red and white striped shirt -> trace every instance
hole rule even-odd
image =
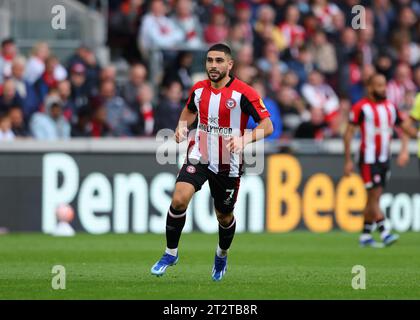
[[[215,173],[232,177],[239,177],[242,173],[242,154],[238,154],[230,153],[226,147],[227,141],[225,138],[233,136],[243,136],[250,115],[257,122],[270,116],[269,112],[264,105],[262,99],[254,89],[240,80],[232,77],[225,87],[218,89],[212,88],[210,80],[201,81],[196,83],[191,90],[190,95],[186,106],[190,111],[198,112],[198,124],[194,139],[190,142],[189,151],[189,158],[208,164],[208,168]]]
[[[350,123],[360,126],[361,130],[360,157],[360,162],[367,164],[372,164],[378,162],[384,163],[388,161],[390,157],[390,145],[394,126],[400,124],[402,120],[399,112],[395,105],[388,100],[385,100],[381,102],[373,102],[367,98],[363,98],[354,105],[350,113]]]

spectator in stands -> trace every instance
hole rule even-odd
[[[3,141],[10,141],[15,139],[15,136],[11,128],[11,121],[8,113],[0,113],[0,142]]]
[[[111,130],[111,134],[114,136],[132,136],[132,126],[136,123],[137,119],[135,114],[126,104],[123,98],[116,94],[116,90],[115,83],[111,81],[103,81],[100,86],[100,98],[103,102],[106,110],[107,122],[110,126]]]
[[[334,30],[333,17],[341,12],[337,5],[327,0],[312,0],[312,11],[317,18],[322,28],[327,32],[333,32]]]
[[[93,112],[91,123],[91,135],[96,138],[103,137],[112,136],[112,130],[110,126],[107,121],[107,110],[105,106],[104,105],[100,105],[94,109]]]
[[[341,66],[349,62],[354,53],[357,49],[357,35],[355,31],[355,30],[350,27],[349,27],[345,29],[344,29],[341,35],[340,43],[337,44],[337,54],[338,64]]]
[[[23,103],[22,99],[19,96],[16,90],[15,82],[11,79],[9,79],[3,82],[3,91],[1,95],[0,96],[0,113],[7,113],[12,106],[17,106],[22,107]]]
[[[154,116],[156,120],[155,127],[155,133],[162,129],[170,129],[174,131],[176,127],[181,113],[184,106],[182,102],[182,87],[180,82],[174,80],[166,85],[163,91],[163,94],[154,112]]]
[[[287,86],[295,90],[296,92],[296,94],[298,94],[297,92],[298,88],[299,80],[295,72],[294,72],[290,70],[283,75],[282,84],[282,85]]]
[[[154,131],[155,121],[153,99],[154,101],[154,93],[153,89],[149,83],[145,83],[138,89],[138,102],[137,115],[138,119],[134,131],[136,135],[145,136],[151,136]]]
[[[122,96],[125,100],[129,107],[134,110],[137,108],[137,98],[138,88],[146,82],[147,78],[147,70],[144,64],[137,63],[130,67],[129,80],[122,89]]]
[[[209,13],[213,11],[214,7],[216,7],[215,1],[211,0],[198,0],[198,5],[197,5],[195,10],[202,25],[208,25],[210,22],[211,15]]]
[[[228,19],[224,10],[222,7],[215,7],[211,14],[211,19],[209,24],[205,27],[204,32],[204,38],[205,42],[209,45],[226,41],[228,37],[229,32],[228,23]]]
[[[39,110],[39,100],[34,89],[24,77],[25,68],[26,60],[23,56],[18,56],[13,59],[12,66],[12,74],[10,79],[14,81],[15,86],[17,94],[22,100],[22,105],[24,116],[26,120],[35,112]]]
[[[264,85],[264,83],[258,79],[253,81],[252,86],[258,93],[260,97],[262,97],[265,106],[270,114],[270,118],[273,124],[274,130],[272,134],[265,139],[269,140],[274,141],[279,139],[282,133],[282,123],[279,106],[275,101],[266,95],[266,91]],[[254,121],[252,117],[250,117],[248,123],[247,128],[253,130],[258,124]]]
[[[91,137],[92,135],[91,110],[87,107],[82,107],[82,108],[78,110],[77,118],[76,122],[72,125],[71,130],[71,136],[73,137],[84,138]]]
[[[302,122],[297,129],[295,133],[295,138],[305,139],[309,139],[322,140],[326,137],[328,129],[328,125],[325,119],[325,115],[323,109],[319,108],[311,108],[311,115],[310,120]]]
[[[251,14],[252,16],[251,8],[250,4],[246,1],[241,1],[236,3],[235,8],[235,21],[234,26],[236,26],[243,36],[244,42],[248,43],[252,43],[253,41],[253,27],[251,23]]]
[[[84,44],[79,47],[76,52],[69,60],[68,65],[68,69],[70,73],[74,68],[73,67],[77,64],[82,64],[84,67],[86,80],[85,80],[87,88],[89,92],[93,92],[99,81],[100,67],[98,63],[95,55],[92,49],[88,45]]]
[[[234,73],[237,78],[243,81],[248,84],[250,84],[254,78],[258,75],[258,70],[252,65],[251,65],[240,64],[235,67],[235,71]]]
[[[280,60],[280,53],[277,47],[274,42],[275,41],[267,41],[265,44],[263,52],[263,56],[259,59],[258,59],[256,63],[258,67],[263,73],[267,73],[274,68],[278,68],[283,74],[287,71],[288,67],[285,63]]]
[[[16,45],[13,39],[11,38],[7,38],[9,39],[5,39],[1,42],[0,65],[0,87],[4,81],[4,78],[7,78],[11,76],[12,70],[12,62],[16,55],[18,50],[17,51]]]
[[[334,15],[332,20],[333,26],[333,30],[329,32],[326,33],[328,37],[329,40],[333,43],[337,43],[340,39],[340,37],[343,32],[347,26],[346,23],[346,18],[343,12],[341,11]],[[350,24],[352,20],[347,20],[349,25]],[[354,1],[358,1],[360,0],[356,0]]]
[[[283,75],[280,70],[281,69],[275,68],[271,70],[270,70],[269,74],[264,76],[266,81],[265,81],[267,93],[267,95],[271,97],[275,97],[277,94],[282,88]]]
[[[365,96],[366,96],[366,92],[365,92],[367,81],[376,71],[374,66],[369,64],[367,64],[362,66],[360,79],[355,83],[350,86],[350,90],[349,91],[351,104],[354,104]]]
[[[312,54],[306,46],[302,46],[298,52],[297,59],[292,59],[288,61],[288,65],[289,69],[293,71],[299,78],[299,82],[298,87],[300,88],[303,84],[303,83],[307,81],[307,77],[308,73],[312,71],[315,67]]]
[[[103,82],[110,81],[115,83],[116,82],[117,74],[117,70],[115,65],[111,64],[106,66],[105,66],[101,69],[99,78],[99,82]]]
[[[280,107],[281,117],[283,125],[283,131],[285,135],[290,137],[298,126],[304,121],[310,118],[309,112],[306,110],[304,102],[293,88],[287,86],[283,86],[281,90],[277,92],[276,99]]]
[[[75,63],[71,68],[70,75],[71,95],[70,100],[73,107],[73,114],[77,114],[79,109],[83,107],[88,105],[91,94],[87,81],[86,76],[86,70],[85,66],[81,63]]]
[[[180,51],[176,59],[175,63],[172,64],[166,69],[162,83],[163,86],[167,86],[170,82],[177,81],[182,84],[182,99],[188,99],[189,91],[193,84],[192,75],[192,69],[193,61],[194,57],[192,53],[187,51]]]
[[[247,44],[244,33],[243,34],[242,27],[238,24],[234,24],[233,26],[229,28],[229,31],[228,38],[227,42],[235,56],[237,52],[239,52],[242,47]]]
[[[375,67],[377,71],[385,76],[388,82],[392,77],[393,69],[393,61],[390,55],[385,52],[380,52],[375,62]]]
[[[16,137],[28,137],[29,133],[22,109],[18,106],[12,106],[9,110],[9,116],[11,124],[11,129],[13,133]]]
[[[35,81],[39,79],[45,70],[45,63],[50,54],[50,50],[48,44],[45,42],[38,42],[32,49],[30,59],[27,61],[25,73],[25,78],[31,85],[35,83]]]
[[[286,10],[285,18],[284,22],[280,23],[279,26],[280,30],[282,33],[286,42],[286,47],[295,47],[301,45],[305,37],[305,30],[302,26],[298,24],[300,17],[300,13],[298,7],[295,5],[289,5]]]
[[[334,75],[338,68],[336,53],[335,48],[327,39],[325,32],[320,29],[316,31],[308,48],[314,58],[314,62],[317,67],[321,72],[330,77]]]
[[[317,70],[313,70],[308,77],[308,82],[302,86],[302,94],[307,103],[312,109],[317,108],[322,110],[324,115],[327,122],[331,122],[332,120],[337,114],[339,106],[339,100],[336,94],[332,88],[326,83],[323,75]]]
[[[71,99],[71,86],[70,81],[66,80],[65,80],[58,82],[57,87],[58,94],[61,100],[63,108],[63,114],[66,119],[70,121],[70,122],[75,121],[76,117],[76,114],[73,115],[73,110],[75,110],[75,108]]]
[[[59,63],[58,58],[52,55],[50,55],[45,62],[45,69],[42,75],[36,80],[34,84],[34,88],[38,98],[38,101],[43,101],[45,97],[49,90],[53,88],[57,88],[58,81],[55,76],[54,72],[56,68]]]
[[[374,59],[377,55],[377,48],[375,44],[373,43],[373,39],[375,31],[373,25],[367,25],[365,29],[360,29],[358,32],[358,44],[357,46],[359,51],[361,51],[362,55],[362,64],[372,64],[374,60]]]
[[[183,45],[188,48],[198,48],[202,47],[203,43],[203,33],[202,26],[197,16],[193,12],[193,2],[190,0],[177,0],[175,6],[175,14],[171,18],[174,25],[182,31],[183,35]]]
[[[355,57],[357,49],[357,36],[356,31],[349,27],[344,29],[342,34],[340,43],[337,43],[336,49],[337,55],[337,61],[340,68],[338,68],[338,91],[343,94],[348,92],[350,85],[349,81],[350,77],[350,64],[351,60]]]
[[[413,80],[417,88],[417,91],[420,91],[420,65],[418,65],[413,71]]]
[[[417,19],[416,15],[411,7],[406,5],[401,8],[398,14],[398,24],[396,28],[393,28],[393,32],[400,33],[401,31],[405,31],[409,33],[410,34],[410,38],[414,39],[416,35],[415,32],[416,32],[414,27],[417,21]]]
[[[403,106],[405,95],[407,91],[416,91],[416,86],[412,79],[410,66],[406,64],[400,63],[396,68],[394,76],[387,84],[387,99],[399,108]]]
[[[400,63],[406,63],[412,66],[417,65],[420,61],[420,44],[412,40],[409,31],[402,31],[396,34],[396,38],[394,42],[396,55],[396,60]]]
[[[38,112],[34,114],[30,120],[29,126],[31,134],[33,135],[33,137],[39,140],[49,140],[66,139],[70,138],[71,129],[70,125],[68,121],[62,114],[63,111],[61,101],[57,94],[51,94],[46,98],[45,107],[45,112]]]
[[[108,44],[111,49],[115,49],[122,53],[120,54],[131,63],[139,59],[139,54],[136,47],[132,45],[132,40],[136,38],[139,23],[144,12],[144,0],[120,0],[110,2],[110,8],[108,18]]]
[[[171,19],[166,16],[167,12],[167,8],[165,2],[161,0],[152,0],[150,6],[150,11],[143,17],[138,36],[139,37],[138,42],[139,49],[146,58],[148,55],[148,50],[153,49],[171,49],[182,43],[185,39],[182,31],[175,25]]]
[[[379,45],[384,45],[387,41],[390,32],[394,21],[396,17],[395,11],[394,11],[389,0],[373,0],[372,7],[374,14],[374,26],[376,31],[375,34],[375,42]]]
[[[284,36],[280,30],[274,23],[275,13],[271,6],[264,4],[258,8],[257,19],[254,25],[254,54],[256,58],[261,57],[263,53],[262,50],[263,46],[266,41],[270,40],[274,41],[275,44],[280,52],[286,48],[287,44],[286,40]]]
[[[235,64],[238,65],[242,65],[251,66],[255,64],[254,57],[253,55],[254,49],[251,43],[246,43],[241,46],[236,55]]]

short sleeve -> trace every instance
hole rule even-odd
[[[247,95],[243,94],[242,93],[241,100],[241,108],[243,112],[251,116],[255,122],[260,122],[262,119],[270,117],[270,114],[267,109],[262,99],[258,95],[256,92],[253,92]]]
[[[198,83],[196,83],[190,90],[188,99],[185,106],[189,111],[194,112],[194,113],[198,111],[197,107],[195,103],[195,91],[198,87]]]
[[[196,106],[195,103],[195,92],[193,91],[190,95],[186,104],[186,107],[192,112],[196,112],[198,111]]]

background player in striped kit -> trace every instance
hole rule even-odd
[[[377,246],[371,234],[373,225],[375,222],[381,235],[381,239],[385,245],[390,245],[398,239],[398,235],[390,233],[385,227],[385,218],[379,206],[379,201],[385,187],[390,174],[390,145],[395,124],[400,126],[406,134],[412,137],[416,137],[416,130],[410,123],[408,119],[403,120],[396,106],[386,99],[386,78],[380,74],[373,74],[367,82],[367,96],[356,103],[352,108],[347,128],[344,136],[345,158],[344,175],[350,175],[354,167],[351,156],[350,145],[357,126],[361,128],[361,138],[359,156],[359,169],[366,188],[368,196],[366,206],[363,212],[364,220],[364,225],[360,240],[361,246]],[[399,165],[405,165],[408,161],[407,143],[408,139],[403,136],[401,152],[398,161]]]
[[[209,79],[197,82],[191,89],[189,100],[180,117],[179,123],[174,137],[178,143],[186,139],[188,129],[197,119],[198,124],[194,137],[190,142],[185,163],[179,172],[173,195],[172,202],[167,215],[166,230],[167,247],[163,256],[151,269],[151,273],[158,276],[163,275],[168,267],[177,263],[178,259],[178,244],[185,221],[186,210],[191,199],[195,192],[199,191],[204,183],[208,181],[219,225],[219,242],[217,247],[212,270],[212,278],[216,281],[221,280],[227,269],[227,253],[234,236],[236,223],[233,212],[240,185],[240,179],[243,169],[243,162],[242,153],[246,145],[264,138],[273,132],[273,127],[269,113],[265,107],[261,98],[253,88],[230,74],[233,66],[233,61],[230,48],[223,44],[215,44],[208,50],[206,60],[206,70]],[[250,115],[258,125],[253,131],[245,131]]]

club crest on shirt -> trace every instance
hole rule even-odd
[[[228,100],[227,98],[225,105],[228,109],[232,109],[236,107],[236,101],[234,99],[230,98]]]
[[[196,168],[195,167],[190,165],[190,166],[187,167],[186,170],[188,173],[193,174],[196,172]]]

